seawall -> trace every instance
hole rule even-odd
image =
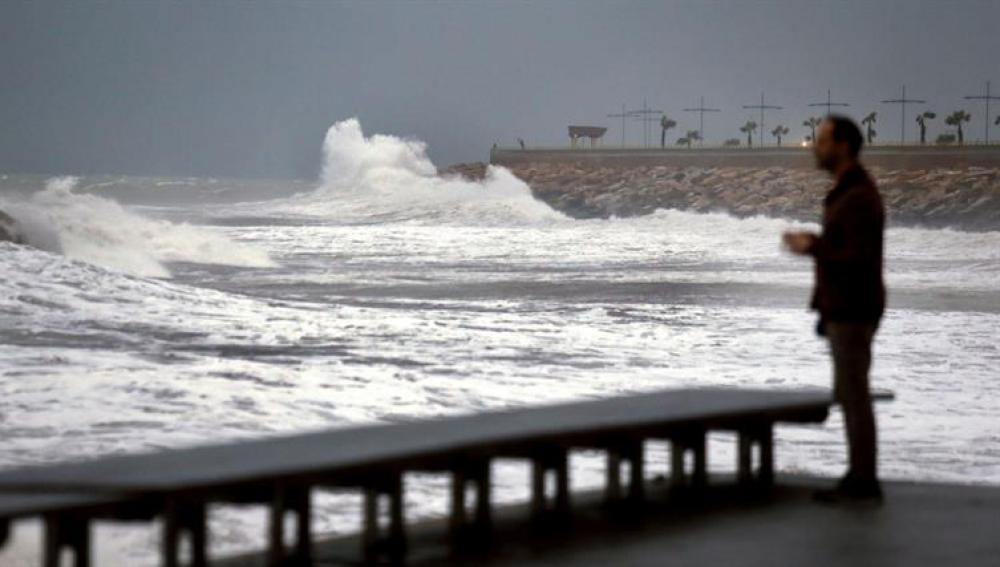
[[[595,218],[639,216],[664,208],[709,212],[718,211],[740,216],[763,215],[811,221],[818,220],[822,198],[832,183],[825,174],[816,170],[811,153],[805,148],[770,148],[763,150],[734,149],[566,150],[550,149],[528,150],[495,149],[491,154],[492,163],[505,166],[530,185],[534,195],[555,208],[577,218]],[[880,147],[865,150],[862,158],[880,186],[891,224],[905,226],[953,227],[968,230],[1000,230],[1000,146],[935,147]],[[463,165],[449,169],[474,177],[486,166]]]
[[[522,150],[502,148],[492,149],[490,156],[491,163],[509,166],[525,163],[567,163],[616,166],[644,166],[657,165],[687,167],[750,167],[757,168],[780,167],[796,169],[811,169],[815,167],[811,150],[800,147],[768,148],[762,149],[717,148],[699,149],[668,148],[630,149],[605,148],[586,150],[558,149],[551,148]],[[1000,144],[987,145],[945,146],[875,146],[864,149],[863,158],[868,166],[892,169],[923,169],[969,167],[1000,168]]]

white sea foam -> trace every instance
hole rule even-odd
[[[98,196],[73,192],[78,180],[73,177],[57,177],[49,180],[45,189],[26,199],[0,201],[0,207],[14,217],[28,244],[45,250],[62,253],[68,257],[139,275],[154,277],[170,277],[170,272],[164,263],[178,261],[257,267],[274,266],[268,254],[258,247],[238,242],[214,230],[149,218],[128,210],[115,201]]]
[[[564,215],[533,198],[529,186],[503,167],[488,166],[484,180],[475,181],[452,175],[441,176],[426,154],[426,144],[422,141],[378,134],[366,137],[357,118],[336,122],[328,129],[323,146],[324,161],[319,186],[313,191],[279,202],[261,203],[265,213],[278,211],[351,222],[390,221],[409,221],[457,224],[499,224],[532,223],[564,219]]]

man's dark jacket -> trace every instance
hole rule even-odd
[[[874,182],[861,166],[857,166],[844,173],[824,199],[822,234],[814,240],[808,251],[815,258],[816,272],[816,284],[811,304],[812,309],[819,310],[821,321],[856,322],[878,322],[885,310],[886,294],[883,279],[883,239],[885,213],[881,198]]]

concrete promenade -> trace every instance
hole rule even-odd
[[[831,480],[782,476],[769,496],[749,496],[720,485],[696,499],[669,495],[665,486],[651,485],[646,504],[610,510],[602,505],[598,494],[581,495],[574,500],[574,513],[563,521],[555,517],[536,524],[528,520],[528,507],[508,507],[497,510],[494,533],[487,541],[463,536],[464,549],[455,550],[449,544],[446,522],[427,522],[414,526],[406,565],[417,567],[487,566],[491,567],[606,566],[636,567],[737,565],[746,567],[805,566],[991,567],[1000,565],[1000,487],[901,482],[886,482],[886,503],[880,507],[833,507],[812,502],[810,495],[814,488],[831,484]],[[316,565],[332,566],[362,565],[357,537],[344,537],[318,542],[316,549]],[[247,567],[264,564],[262,555],[249,555],[220,562],[224,567]]]

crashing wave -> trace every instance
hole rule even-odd
[[[271,212],[277,210],[285,213],[343,221],[428,221],[458,224],[493,224],[532,223],[566,219],[563,215],[533,197],[529,186],[502,167],[489,166],[483,180],[470,180],[457,175],[441,175],[428,157],[426,144],[421,141],[378,134],[366,137],[357,118],[336,122],[328,129],[323,146],[324,162],[319,186],[314,190],[280,202],[259,203]]]
[[[17,231],[22,242],[41,249],[62,254],[68,257],[142,276],[170,277],[167,262],[185,262],[260,267],[270,267],[274,265],[266,252],[255,247],[237,242],[213,230],[148,218],[126,209],[115,201],[95,195],[74,193],[77,180],[74,176],[49,179],[45,189],[25,199],[6,201],[1,206],[16,220]]]

